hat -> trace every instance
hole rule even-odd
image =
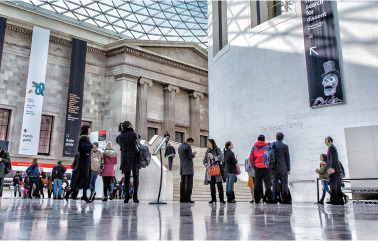
[[[106,150],[113,150],[111,141],[108,141],[106,145],[105,151]]]
[[[93,145],[96,145],[98,148],[99,146],[98,142],[93,142]]]
[[[329,61],[328,61],[324,63],[323,64],[324,71],[325,73],[321,75],[322,79],[325,75],[330,74],[335,74],[339,75],[340,74],[338,70],[335,69],[335,62],[331,60]]]

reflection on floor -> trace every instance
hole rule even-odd
[[[229,239],[237,240],[256,239],[377,239],[375,232],[378,222],[378,205],[319,206],[312,204],[296,203],[292,205],[254,205],[249,203],[223,204],[211,205],[207,203],[183,204],[172,202],[162,206],[152,206],[147,203],[133,204],[125,204],[121,201],[102,202],[98,201],[88,204],[72,200],[67,203],[63,200],[40,200],[2,199],[0,203],[0,239],[82,239],[132,239],[155,240],[183,239],[187,240],[196,239],[224,240]]]

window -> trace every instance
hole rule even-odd
[[[206,136],[202,136],[201,134],[200,139],[200,147],[203,148],[207,148],[207,141],[208,137]]]
[[[154,128],[148,127],[148,141],[151,140],[152,137],[157,134],[157,128]]]
[[[183,143],[184,141],[184,133],[182,132],[177,132],[176,130],[175,135],[175,141],[179,143]]]
[[[53,118],[52,116],[42,115],[41,127],[40,132],[39,146],[38,153],[40,155],[49,155],[50,153],[51,134],[52,130],[53,122]]]
[[[283,0],[279,1],[251,1],[250,5],[251,13],[251,26],[252,28],[260,24],[276,17],[283,14],[284,13],[291,11],[293,5],[292,1],[288,0]]]
[[[81,126],[85,125],[89,125],[91,127],[92,122],[83,120],[81,122]]]
[[[6,109],[0,109],[0,140],[6,141],[8,137],[9,122],[10,116],[11,111]]]
[[[227,1],[212,1],[213,17],[214,15],[213,22],[213,47],[214,55],[218,52],[224,47],[228,44],[228,38],[227,17]]]

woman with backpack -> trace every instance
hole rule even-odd
[[[74,169],[72,170],[71,189],[67,191],[65,198],[68,201],[69,196],[75,191],[76,193],[79,189],[83,189],[83,195],[81,199],[87,202],[91,202],[94,200],[89,200],[87,196],[87,189],[89,188],[89,184],[91,175],[91,151],[93,146],[88,136],[91,132],[89,125],[84,125],[81,127],[81,131],[78,146],[78,150],[79,154],[78,154]]]
[[[226,190],[227,202],[230,203],[235,203],[234,184],[236,182],[237,168],[237,160],[233,151],[232,152],[233,146],[233,144],[229,141],[225,143],[224,153],[224,157],[225,167],[228,175],[227,177],[226,186]]]
[[[27,174],[29,178],[29,182],[28,197],[30,199],[32,199],[33,192],[32,194],[33,187],[33,183],[35,185],[35,189],[37,194],[36,197],[38,198],[40,197],[39,192],[39,168],[38,161],[37,159],[33,159],[31,164],[26,170],[26,174]]]
[[[100,175],[102,176],[103,182],[103,187],[104,195],[102,201],[107,201],[108,197],[107,196],[109,191],[110,200],[114,199],[113,198],[113,195],[111,187],[111,183],[112,179],[114,176],[114,165],[117,164],[117,153],[113,150],[112,145],[113,144],[109,141],[106,145],[106,147],[104,153],[103,152],[104,167]]]
[[[137,138],[137,133],[134,132],[132,124],[128,121],[125,121],[119,125],[119,130],[121,133],[117,136],[116,141],[120,146],[121,150],[121,163],[120,170],[122,170],[124,174],[125,180],[130,180],[131,170],[133,173],[133,178],[134,192],[133,199],[134,203],[139,203],[137,194],[139,185],[139,171],[140,167],[139,158],[139,152],[137,146],[138,136]],[[129,190],[130,184],[129,182],[125,182],[125,191]],[[128,203],[129,199],[129,195],[125,195],[124,203]]]
[[[216,203],[216,193],[215,184],[217,184],[220,202],[224,204],[225,203],[224,199],[223,180],[220,169],[220,167],[223,161],[223,155],[221,150],[216,144],[214,139],[208,139],[207,144],[207,150],[204,158],[203,163],[206,169],[205,182],[210,184],[211,198],[210,204]]]

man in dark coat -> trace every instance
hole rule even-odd
[[[180,173],[181,177],[180,188],[180,202],[183,203],[185,202],[194,203],[191,199],[193,184],[193,178],[194,172],[193,159],[197,153],[196,152],[192,152],[192,148],[190,147],[194,144],[194,139],[192,138],[188,138],[185,143],[182,144],[178,149],[179,156],[180,160]]]
[[[277,195],[281,191],[283,202],[285,204],[292,204],[289,196],[288,185],[288,176],[290,173],[290,159],[289,148],[286,144],[282,142],[284,138],[284,134],[279,131],[276,135],[276,142],[273,143],[273,147],[275,151],[275,164],[273,167],[274,184],[273,189],[274,195],[273,199],[276,204],[279,199]],[[279,180],[281,183],[281,190],[278,190],[278,184]]]
[[[2,194],[3,190],[4,180],[5,174],[6,164],[8,164],[12,161],[10,161],[9,153],[4,150],[0,147],[0,199],[2,198]]]
[[[338,153],[336,148],[333,144],[333,140],[330,136],[326,138],[325,139],[325,143],[328,147],[327,156],[327,169],[329,176],[329,182],[331,194],[330,202],[326,202],[329,204],[338,205],[344,205],[343,194],[341,190],[341,176],[342,171],[339,160]]]
[[[169,165],[169,171],[173,170],[172,169],[173,159],[176,153],[175,148],[173,146],[168,143],[167,142],[165,153],[165,155],[163,156],[168,157]]]
[[[133,172],[133,182],[134,190],[133,199],[134,203],[139,203],[137,194],[139,185],[139,171],[140,167],[139,158],[139,152],[137,146],[137,142],[138,140],[137,135],[133,130],[131,122],[127,121],[121,123],[118,130],[122,133],[116,138],[116,142],[120,145],[121,149],[121,163],[120,170],[122,170],[126,181],[125,184],[125,193],[128,193],[129,188],[131,172]],[[129,195],[125,195],[124,203],[128,203],[129,199]]]

